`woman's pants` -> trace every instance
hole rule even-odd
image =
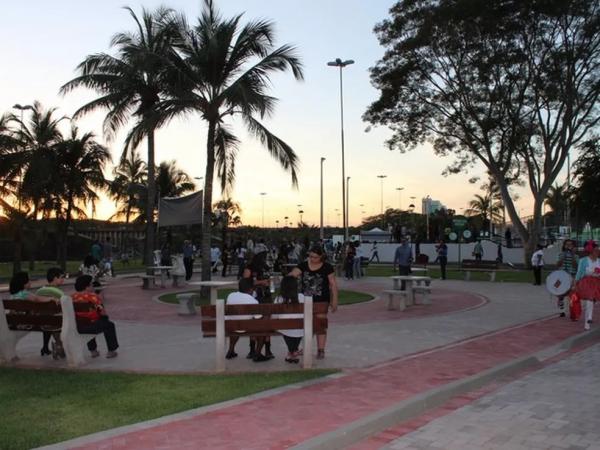
[[[87,325],[78,325],[78,331],[82,334],[98,334],[103,333],[104,335],[108,351],[114,351],[119,347],[116,334],[116,328],[114,323],[109,320],[107,316],[102,316],[99,320]],[[87,342],[87,348],[91,351],[95,351],[97,347],[96,339],[94,338]]]
[[[353,273],[355,278],[359,278],[362,276],[361,271],[361,258],[357,256],[357,257],[354,258],[353,263]]]
[[[294,353],[298,351],[299,346],[302,339],[301,337],[291,337],[284,335],[283,336],[284,340],[287,346],[289,354],[290,353]]]
[[[345,264],[345,275],[347,279],[352,279],[353,277],[353,260],[351,261],[346,261]]]
[[[533,267],[534,279],[534,284],[537,285],[541,285],[541,277],[542,267],[540,266],[535,266]]]

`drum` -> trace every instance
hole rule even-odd
[[[571,288],[572,284],[572,279],[571,275],[567,272],[563,270],[557,270],[552,272],[547,276],[546,281],[546,288],[552,295],[561,296],[567,294]]]

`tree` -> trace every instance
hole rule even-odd
[[[582,223],[588,222],[593,226],[600,226],[600,145],[596,139],[595,141],[586,141],[581,147],[581,152],[579,157],[574,164],[574,185],[572,188],[572,199],[578,231],[581,227]]]
[[[487,193],[489,194],[483,195],[476,194],[473,199],[469,201],[468,207],[465,211],[465,214],[469,216],[479,216],[481,219],[481,228],[485,229],[489,228],[490,221],[493,223],[501,220],[501,204],[495,199],[493,194]]]
[[[202,14],[195,25],[191,27],[181,20],[179,27],[181,32],[180,55],[175,56],[171,66],[177,69],[171,97],[160,102],[157,114],[152,118],[149,127],[162,125],[175,116],[193,113],[198,114],[207,123],[205,189],[203,202],[202,249],[202,280],[210,280],[210,262],[212,191],[215,167],[220,178],[222,190],[233,182],[235,174],[235,163],[239,140],[232,132],[229,120],[239,116],[250,133],[259,139],[269,152],[291,176],[293,186],[297,186],[297,156],[291,147],[268,130],[259,120],[271,116],[274,110],[276,99],[267,94],[272,74],[289,70],[299,80],[303,78],[301,65],[293,47],[286,45],[274,49],[273,23],[265,21],[255,21],[241,26],[241,15],[228,19],[222,18],[215,8],[211,0],[205,0]]]
[[[384,56],[371,71],[372,81],[381,92],[380,97],[366,112],[365,119],[371,123],[389,126],[395,132],[388,142],[390,148],[405,151],[427,141],[432,143],[437,154],[443,156],[453,154],[457,157],[446,173],[458,172],[477,162],[481,163],[497,182],[511,220],[525,244],[527,264],[541,232],[541,209],[547,193],[564,165],[569,150],[588,137],[600,119],[598,104],[600,92],[600,25],[598,0],[508,0],[501,2],[482,0],[402,0],[391,7],[391,17],[376,27],[380,42],[387,49]],[[526,178],[534,200],[532,228],[530,232],[521,221],[508,189],[508,179]]]
[[[222,233],[221,238],[224,246],[227,242],[227,232],[229,227],[232,226],[236,227],[242,225],[240,214],[242,210],[239,204],[230,198],[226,198],[214,203],[213,207],[215,223],[221,223],[221,229]]]
[[[85,218],[87,213],[79,206],[91,204],[93,209],[98,198],[97,190],[107,190],[108,184],[103,173],[105,166],[112,160],[108,149],[97,142],[93,133],[86,133],[80,136],[77,127],[73,126],[69,138],[56,145],[49,172],[54,188],[51,197],[57,220],[62,223],[59,234],[58,256],[57,260],[62,268],[66,270],[66,260],[67,238],[73,215]]]
[[[156,179],[156,183],[160,197],[178,197],[194,190],[196,186],[189,175],[184,171],[177,167],[175,160],[167,162],[161,162],[158,168]]]
[[[33,105],[30,115],[26,120],[11,114],[7,118],[4,127],[4,141],[10,144],[3,147],[0,157],[0,176],[4,187],[10,189],[16,202],[13,206],[19,211],[23,210],[23,214],[11,213],[11,217],[18,219],[28,219],[13,226],[16,233],[14,237],[15,251],[13,262],[13,268],[15,272],[21,270],[22,248],[23,243],[22,239],[23,231],[28,228],[29,242],[33,243],[30,254],[30,267],[33,268],[35,242],[40,228],[36,223],[39,212],[46,216],[52,212],[52,207],[46,208],[51,202],[51,195],[54,189],[48,168],[56,145],[63,140],[59,125],[65,117],[56,117],[56,108],[45,109],[37,100]],[[11,133],[7,129],[7,123],[15,126]],[[32,221],[34,226],[28,226]]]
[[[61,91],[64,94],[80,87],[90,88],[101,95],[76,111],[75,117],[81,116],[97,109],[108,109],[104,123],[104,133],[108,139],[113,138],[117,131],[131,120],[135,121],[136,138],[134,142],[129,134],[125,144],[125,153],[130,147],[135,148],[145,137],[147,144],[147,153],[148,183],[146,207],[146,234],[145,263],[152,262],[155,227],[153,221],[154,217],[155,179],[155,137],[156,123],[147,119],[156,112],[156,106],[166,90],[169,83],[166,70],[170,56],[174,51],[173,44],[177,34],[173,19],[173,10],[160,8],[153,12],[142,9],[142,17],[138,18],[132,9],[127,8],[136,25],[136,31],[119,33],[112,38],[111,44],[116,50],[116,56],[103,53],[88,56],[77,68],[80,75],[62,86]]]
[[[132,216],[136,217],[143,216],[145,212],[144,207],[145,203],[140,199],[148,193],[143,188],[147,183],[146,179],[147,171],[145,162],[143,161],[136,150],[132,150],[128,155],[120,160],[119,165],[113,169],[113,180],[110,184],[109,189],[110,196],[116,203],[118,207],[117,211],[110,219],[124,217],[128,225]]]
[[[551,214],[555,220],[555,224],[565,224],[567,221],[567,214],[569,199],[568,187],[566,183],[561,185],[557,184],[553,185],[549,190],[545,200],[545,205],[551,209]]]

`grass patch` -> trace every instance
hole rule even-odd
[[[528,270],[518,270],[502,269],[496,272],[496,282],[520,282],[533,283],[533,273]],[[397,275],[397,271],[394,271],[391,265],[369,265],[367,272],[367,276],[382,277],[387,277]],[[464,273],[450,266],[447,270],[447,279],[464,280]],[[475,272],[471,272],[471,280],[476,281],[489,281],[489,276],[487,273]],[[428,276],[435,278],[440,278],[441,273],[438,267],[430,267],[428,271]],[[544,277],[552,271],[544,271],[543,276]],[[416,274],[421,276],[421,273]]]
[[[371,300],[375,297],[371,295],[360,292],[348,290],[340,290],[338,299],[339,305],[345,305],[363,302]],[[176,293],[170,293],[159,296],[159,300],[166,303],[178,304],[176,297]],[[236,291],[232,289],[219,289],[218,291],[217,298],[226,298],[229,293]],[[211,301],[207,298],[198,298],[195,302],[195,306],[209,305]],[[200,290],[192,290],[184,292],[193,293],[200,293]]]
[[[94,373],[1,368],[0,373],[0,448],[4,450],[26,449],[59,442],[79,436],[150,419],[232,399],[281,386],[321,377],[336,372],[332,370],[304,370],[285,372],[267,372],[230,375],[145,375],[118,373]]]
[[[57,265],[56,261],[36,261],[34,270],[29,270],[29,261],[22,261],[21,266],[23,270],[28,271],[31,279],[45,279],[47,268],[58,266]],[[146,267],[143,263],[141,259],[131,259],[128,265],[119,260],[113,261],[113,267],[116,274],[145,271]],[[4,280],[8,280],[11,278],[13,271],[13,262],[9,263],[0,263],[0,279]],[[67,262],[66,270],[72,277],[76,275],[80,266],[83,261],[74,261],[72,260]]]

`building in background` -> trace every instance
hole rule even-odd
[[[422,215],[429,215],[435,213],[435,212],[446,208],[440,201],[432,199],[428,196],[422,199]]]

